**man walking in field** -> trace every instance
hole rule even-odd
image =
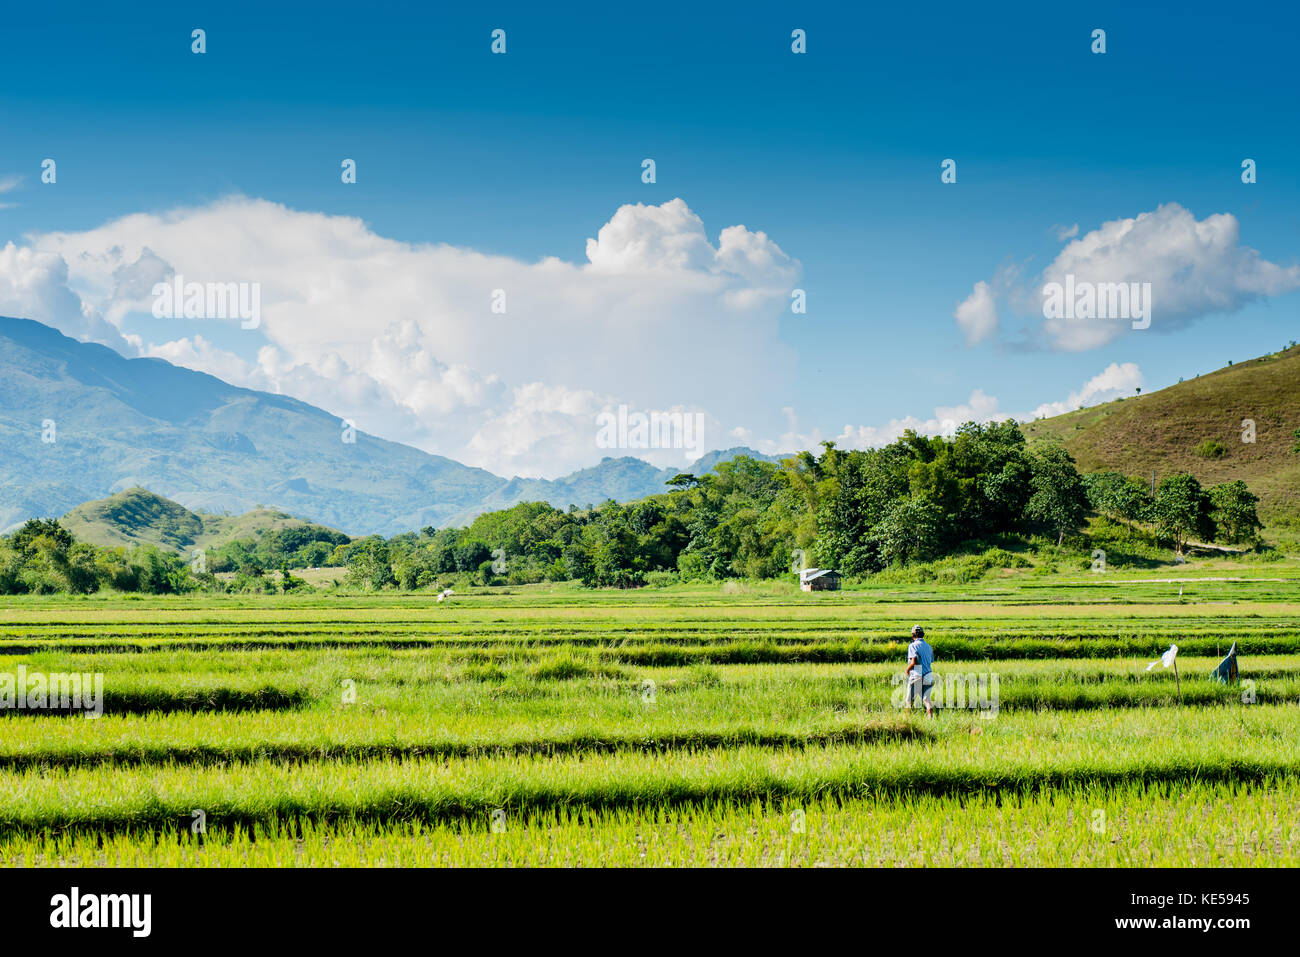
[[[908,659],[905,675],[908,684],[905,699],[907,709],[911,709],[915,698],[919,694],[926,710],[927,717],[933,718],[931,695],[934,679],[932,674],[933,652],[931,647],[924,639],[924,629],[919,625],[915,625],[912,630],[912,639],[907,652]]]

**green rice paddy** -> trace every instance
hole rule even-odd
[[[1080,579],[942,586],[891,586],[806,595],[775,585],[713,585],[605,593],[560,586],[478,590],[439,605],[429,595],[11,599],[0,612],[0,674],[102,674],[101,717],[11,706],[0,722],[0,857],[7,865],[487,865],[1250,866],[1300,863],[1300,582],[1280,571],[1260,580],[1163,582]],[[922,622],[936,651],[936,719],[899,708],[904,650],[911,623]],[[1224,687],[1208,675],[1234,641],[1238,645],[1242,683]],[[1178,673],[1145,667],[1172,643],[1179,644]]]

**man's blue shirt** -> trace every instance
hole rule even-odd
[[[919,674],[923,677],[930,673],[933,660],[933,650],[923,638],[918,638],[910,643],[908,647],[908,659],[909,663],[915,659],[918,663]]]

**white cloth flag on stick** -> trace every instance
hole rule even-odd
[[[1162,664],[1166,669],[1173,665],[1179,648],[1176,644],[1172,644],[1170,648],[1164,653],[1160,659],[1152,662],[1147,666],[1146,671],[1150,671],[1158,664]]]

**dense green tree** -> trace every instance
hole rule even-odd
[[[286,594],[301,587],[306,584],[304,580],[293,576],[290,571],[288,560],[283,560],[279,568],[280,578],[280,588],[282,593]]]
[[[1066,534],[1075,531],[1083,525],[1088,503],[1083,481],[1070,454],[1060,445],[1047,445],[1032,455],[1031,495],[1026,507],[1026,516],[1047,525],[1058,533],[1058,546],[1062,544]]]
[[[1116,515],[1128,523],[1130,530],[1134,522],[1147,520],[1152,506],[1152,496],[1146,483],[1133,478],[1127,478],[1123,484],[1113,492],[1112,507]]]
[[[1084,475],[1084,485],[1089,504],[1094,511],[1111,518],[1119,518],[1115,503],[1116,494],[1126,481],[1126,477],[1121,473],[1113,471],[1101,471]]]
[[[189,572],[189,566],[176,555],[170,552],[164,552],[151,545],[144,545],[136,548],[131,557],[131,563],[135,571],[135,580],[139,591],[155,594],[165,594],[180,593],[191,590],[195,587],[193,579]]]
[[[1126,522],[1131,530],[1135,521],[1147,520],[1151,505],[1151,496],[1145,483],[1113,471],[1089,473],[1084,477],[1085,487],[1089,503],[1095,511],[1117,522]]]
[[[471,540],[459,544],[454,551],[454,558],[457,572],[474,572],[481,566],[483,562],[491,559],[491,549],[483,541]]]
[[[1231,544],[1253,542],[1262,528],[1257,512],[1259,500],[1248,488],[1242,480],[1212,486],[1208,491],[1212,506],[1211,516],[1221,538]]]
[[[1158,485],[1152,506],[1152,513],[1160,534],[1174,541],[1177,555],[1181,555],[1188,540],[1194,535],[1210,541],[1215,535],[1215,524],[1213,518],[1213,504],[1209,495],[1192,475],[1179,473],[1168,477]]]
[[[937,556],[942,546],[945,518],[943,510],[938,504],[923,497],[902,499],[893,503],[877,527],[876,533],[881,561],[887,565],[928,560]]]
[[[30,554],[43,545],[41,540],[45,540],[44,547],[66,551],[75,543],[72,534],[62,527],[56,519],[30,519],[17,531],[11,536],[10,545],[23,554]]]
[[[237,571],[242,574],[255,577],[286,563],[292,569],[345,564],[346,547],[350,540],[349,536],[318,525],[306,524],[286,528],[269,530],[259,537],[250,537],[229,542],[207,552],[207,564],[210,571],[217,572]]]
[[[376,535],[353,543],[348,552],[346,581],[351,585],[369,590],[378,590],[396,583],[392,568],[390,546],[386,541]]]
[[[873,531],[896,502],[909,494],[909,471],[914,461],[912,453],[904,443],[898,443],[879,450],[849,452],[837,456],[834,477],[824,482],[818,493],[817,540],[814,552],[818,566],[837,568],[846,574],[860,574],[877,570],[881,566]],[[819,462],[819,470],[825,475],[829,469]]]

